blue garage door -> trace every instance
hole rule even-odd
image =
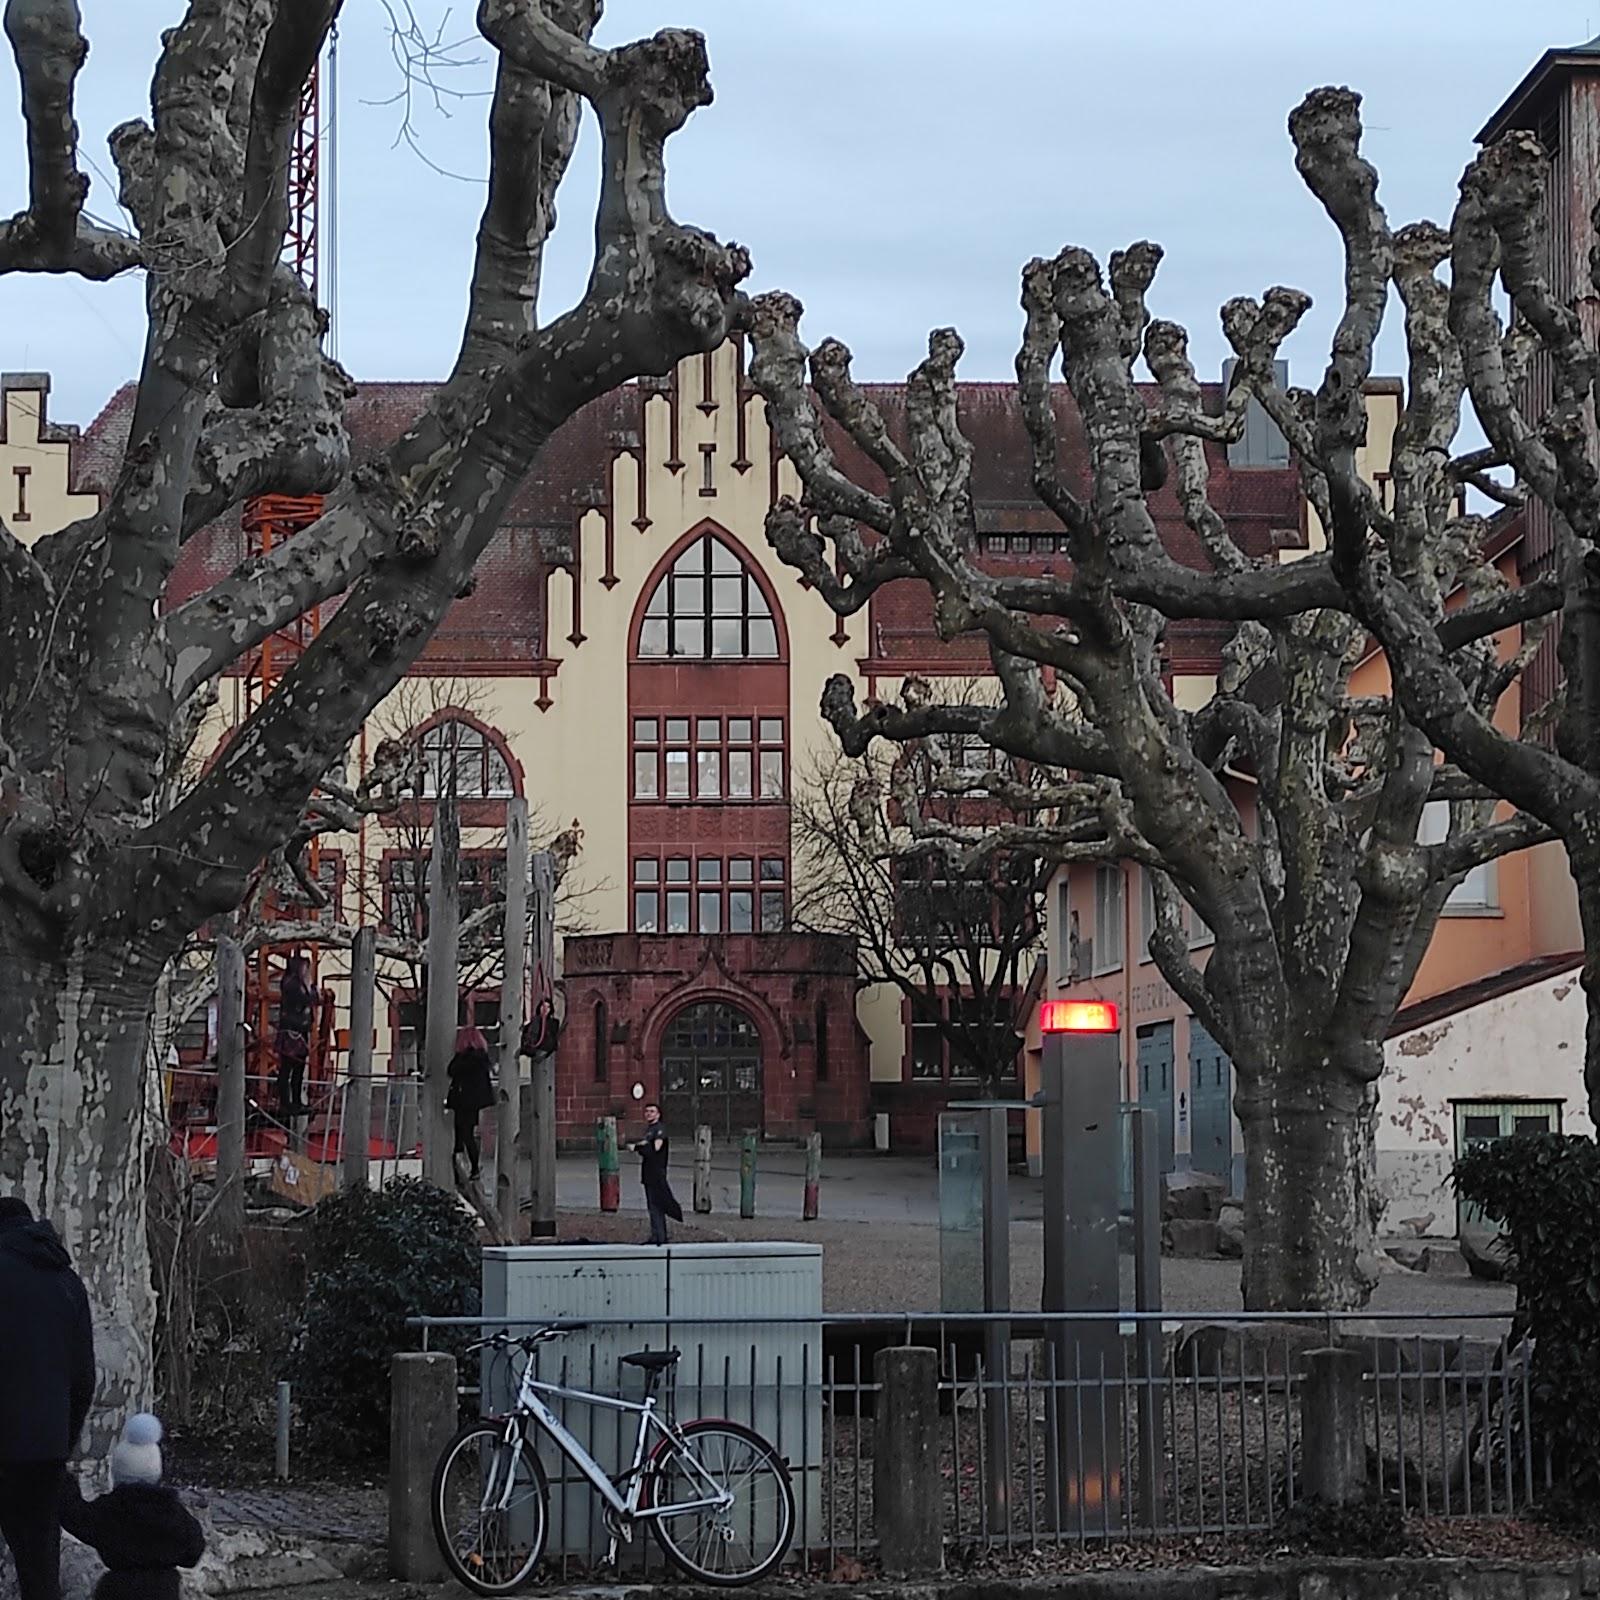
[[[1174,1027],[1170,1022],[1138,1028],[1137,1036],[1138,1102],[1141,1107],[1154,1110],[1157,1115],[1160,1171],[1169,1174],[1174,1168]]]
[[[1232,1136],[1232,1107],[1233,1089],[1231,1061],[1221,1047],[1197,1019],[1191,1018],[1189,1047],[1192,1165],[1231,1182],[1233,1161]]]

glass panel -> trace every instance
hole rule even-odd
[[[728,899],[729,903],[728,930],[733,933],[748,933],[752,931],[753,906],[753,897],[751,892],[746,890],[735,890],[730,892]]]
[[[719,858],[713,857],[701,857],[697,865],[697,873],[698,881],[702,883],[719,883],[721,879],[721,862]]]
[[[777,744],[783,742],[783,723],[781,719],[769,718],[761,718],[760,723],[760,742],[764,744]]]
[[[680,934],[689,932],[690,897],[687,891],[672,891],[666,895],[666,932]]]
[[[689,752],[685,750],[670,750],[666,751],[666,777],[665,794],[668,799],[689,798]]]
[[[656,799],[658,794],[657,781],[657,758],[654,750],[636,750],[634,754],[634,793],[637,798],[646,799]]]
[[[700,891],[698,899],[699,929],[700,933],[717,933],[721,931],[721,899],[720,890]]]
[[[633,736],[636,743],[655,743],[658,738],[658,721],[653,718],[636,718],[633,725],[634,731]]]
[[[701,749],[697,752],[697,796],[702,799],[720,799],[721,787],[721,754],[719,749]]]
[[[634,878],[636,883],[653,883],[658,881],[659,863],[655,858],[637,858],[634,863]]]
[[[783,755],[781,750],[762,749],[760,756],[760,790],[762,798],[781,798],[783,794]]]
[[[702,539],[684,550],[674,564],[673,573],[677,576],[697,575],[703,572],[706,564],[706,540]]]
[[[740,561],[729,548],[716,539],[708,539],[711,570],[716,573],[738,573],[742,570]]]
[[[728,725],[729,731],[728,735],[730,743],[751,743],[753,724],[750,718],[731,718]]]
[[[705,743],[716,742],[720,739],[720,718],[699,718],[696,723],[696,738],[697,742]]]
[[[729,861],[729,881],[737,883],[748,883],[752,881],[754,862],[749,858],[734,858]]]
[[[711,652],[714,657],[726,659],[742,657],[743,651],[743,622],[739,619],[718,619],[712,625],[712,643]]]
[[[728,752],[728,796],[732,799],[752,799],[753,789],[752,753],[747,749],[733,749]]]
[[[702,621],[678,618],[673,625],[673,637],[672,654],[676,656],[701,656],[705,654],[705,627]]]
[[[703,615],[705,590],[704,579],[698,575],[674,577],[672,599],[674,612],[679,616]]]
[[[667,615],[668,607],[668,584],[666,579],[657,585],[648,602],[646,614],[647,618],[663,618]]]
[[[712,581],[712,611],[714,616],[740,618],[744,612],[744,579],[742,575],[715,577]]]
[[[640,655],[648,657],[662,657],[668,654],[668,624],[665,618],[646,618],[641,630],[640,647]]]
[[[771,619],[752,617],[748,624],[748,656],[754,658],[773,658],[778,654],[776,625]]]
[[[761,861],[761,878],[763,882],[782,882],[785,876],[785,864],[782,858],[763,857]]]
[[[1550,1122],[1548,1117],[1542,1113],[1532,1115],[1517,1115],[1514,1119],[1514,1134],[1536,1134],[1550,1132]]]
[[[761,895],[761,930],[765,933],[781,931],[784,925],[784,896],[782,891],[763,891]]]
[[[686,858],[669,858],[666,864],[666,878],[669,883],[687,883],[690,879],[690,861]]]
[[[654,933],[658,931],[658,894],[652,890],[643,890],[635,893],[634,900],[634,928],[637,933]]]
[[[940,1280],[940,1309],[955,1313],[983,1311],[983,1207],[984,1191],[979,1114],[951,1111],[940,1114],[938,1121]]]
[[[668,718],[666,722],[666,738],[668,742],[677,743],[687,742],[689,738],[689,721],[685,718]]]
[[[1479,1140],[1494,1140],[1500,1138],[1500,1120],[1498,1115],[1468,1115],[1463,1118],[1463,1138],[1468,1141]]]

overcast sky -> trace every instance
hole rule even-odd
[[[716,97],[668,147],[674,214],[752,248],[758,288],[784,286],[805,301],[810,343],[832,332],[853,346],[860,377],[899,378],[920,356],[929,327],[954,323],[967,339],[966,377],[1008,377],[1019,325],[1017,275],[1025,260],[1075,242],[1101,254],[1145,236],[1166,248],[1153,307],[1189,326],[1203,377],[1217,373],[1224,353],[1216,309],[1227,297],[1282,282],[1309,290],[1317,303],[1289,350],[1295,382],[1315,383],[1336,310],[1339,265],[1334,234],[1295,174],[1284,119],[1308,87],[1335,82],[1359,89],[1390,219],[1447,218],[1474,133],[1545,47],[1576,43],[1600,30],[1600,0],[1297,0],[1154,0],[1117,4],[1055,0],[609,0],[601,39],[612,43],[676,23],[701,28],[709,41]],[[381,0],[345,0],[339,61],[337,353],[357,378],[431,378],[448,368],[459,332],[486,159],[484,98],[412,105],[420,156],[396,140],[403,113],[387,101],[401,86]],[[0,367],[50,369],[55,418],[84,423],[135,369],[143,334],[140,284],[7,279],[0,283]],[[83,0],[92,51],[79,85],[78,115],[90,170],[110,171],[104,136],[120,119],[144,115],[160,30],[182,15],[182,0]],[[547,318],[571,302],[587,271],[596,146],[586,137],[564,192],[544,290]],[[25,176],[14,88],[0,112],[0,216],[25,203]],[[417,14],[456,41],[470,32],[473,4],[415,0]],[[460,55],[478,60],[442,77],[463,93],[486,90],[492,74],[484,50],[470,38]],[[115,218],[115,188],[97,175],[89,209]]]

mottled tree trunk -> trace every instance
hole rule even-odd
[[[1584,1067],[1584,1082],[1589,1116],[1600,1138],[1600,858],[1591,859],[1572,850],[1569,843],[1568,857],[1577,885],[1582,933],[1586,955],[1580,975],[1587,1006]]]
[[[152,1334],[154,1305],[146,1231],[146,1180],[148,1147],[159,1134],[147,1115],[147,1029],[163,963],[141,952],[82,946],[60,961],[0,948],[0,1156],[0,1183],[56,1226],[88,1290],[94,1311],[99,1391],[82,1449],[99,1454],[125,1412],[153,1401]]]
[[[1243,1291],[1247,1310],[1355,1310],[1364,1305],[1377,1280],[1374,1202],[1375,1088],[1329,1061],[1325,1046],[1306,1045],[1256,1067],[1238,1062],[1236,1105],[1244,1137],[1246,1173]]]

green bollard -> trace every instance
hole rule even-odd
[[[755,1131],[747,1131],[743,1137],[740,1164],[740,1216],[745,1219],[753,1219],[756,1214],[755,1202],[757,1135]]]

